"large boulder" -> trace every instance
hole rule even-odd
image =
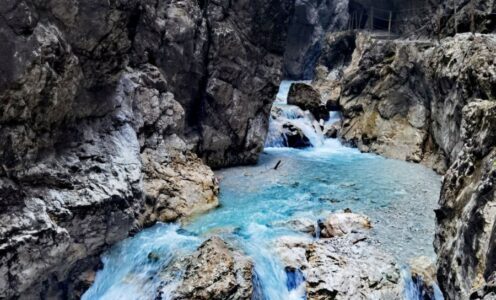
[[[402,299],[403,285],[401,284],[399,268],[389,254],[382,251],[365,239],[363,235],[350,234],[342,237],[330,239],[322,239],[314,242],[308,239],[291,237],[281,238],[277,243],[276,249],[288,271],[295,272],[299,270],[303,275],[308,300],[341,299]]]
[[[370,219],[366,216],[358,214],[346,212],[341,213],[335,213],[331,214],[324,220],[320,226],[321,228],[321,237],[325,238],[329,238],[343,236],[350,233],[369,230],[372,227]]]
[[[200,300],[219,299],[248,300],[253,299],[252,297],[254,292],[253,279],[254,274],[252,261],[240,253],[231,249],[223,240],[218,237],[212,237],[201,245],[195,253],[186,259],[185,273],[181,281],[173,293],[171,300]]]
[[[298,106],[303,110],[307,110],[311,112],[317,120],[323,119],[325,120],[329,118],[329,113],[326,107],[322,102],[319,92],[310,85],[305,83],[293,83],[290,88],[287,101],[288,104]]]

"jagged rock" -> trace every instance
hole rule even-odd
[[[261,0],[242,2],[176,0],[86,1],[9,1],[0,4],[0,138],[3,142],[0,148],[0,298],[62,298],[80,294],[80,287],[88,284],[80,275],[96,266],[101,252],[133,231],[159,220],[167,221],[205,211],[217,205],[217,183],[212,172],[192,151],[215,167],[255,162],[264,142],[270,106],[279,85],[286,33],[293,6],[293,1]]]
[[[172,299],[176,300],[185,299],[195,299],[199,300],[218,299],[248,300],[252,299],[254,287],[252,282],[254,274],[252,261],[240,253],[232,250],[228,246],[223,240],[218,237],[212,237],[201,245],[195,254],[190,257],[186,258],[187,262],[184,276],[174,292]]]
[[[290,88],[287,101],[288,104],[297,106],[304,110],[310,111],[317,120],[324,119],[328,119],[329,113],[325,105],[322,103],[320,95],[312,86],[304,83],[293,83]]]
[[[284,69],[286,77],[294,79],[308,79],[312,78],[314,66],[319,56],[320,49],[322,48],[322,38],[325,33],[329,31],[340,31],[346,28],[349,18],[349,0],[327,0],[323,1],[315,0],[296,0],[294,6],[294,12],[289,25],[288,34],[288,39],[284,55]]]
[[[465,106],[463,113],[462,137],[463,147],[458,157],[448,171],[443,182],[440,201],[440,209],[436,211],[437,226],[436,231],[435,246],[438,256],[438,270],[437,277],[441,287],[448,297],[454,299],[466,299],[475,290],[490,289],[492,276],[496,269],[495,259],[496,255],[495,236],[496,213],[494,207],[496,196],[495,184],[496,180],[496,102],[492,100],[477,100]]]
[[[304,148],[312,146],[311,142],[310,141],[305,135],[300,128],[297,127],[291,123],[287,123],[282,126],[283,130],[284,140],[285,142],[284,146],[292,148]]]
[[[302,273],[306,287],[306,294],[308,300],[341,299],[398,299],[402,297],[403,287],[401,283],[399,269],[390,254],[383,252],[368,240],[368,231],[371,227],[369,219],[365,216],[349,213],[336,213],[330,215],[323,223],[324,227],[321,232],[320,239],[316,241],[309,237],[299,237],[291,236],[279,238],[276,243],[276,252],[288,271]]]
[[[323,104],[324,102],[328,111],[336,111],[340,110],[339,101],[339,97],[341,93],[341,81],[343,74],[345,68],[350,64],[355,47],[356,35],[354,32],[347,31],[343,32],[328,32],[324,38],[323,46],[316,69],[314,78],[311,85],[318,91],[321,96]]]
[[[440,46],[411,42],[388,42],[373,40],[364,35],[359,35],[352,63],[346,70],[343,78],[340,102],[343,112],[343,125],[340,136],[343,140],[365,151],[375,152],[389,157],[423,163],[443,173],[460,150],[461,108],[473,99],[473,95],[492,95],[491,86],[494,71],[490,63],[493,58],[489,55],[496,44],[493,37],[481,35],[460,35],[455,38],[443,40]],[[475,81],[467,79],[475,75]]]
[[[281,77],[282,61],[281,55],[284,49],[286,33],[293,2],[281,0],[230,1],[209,1],[207,8],[207,20],[209,25],[208,66],[204,99],[198,108],[200,120],[201,140],[199,147],[200,156],[211,166],[216,168],[239,164],[256,163],[259,154],[263,148],[268,129],[268,121],[271,105],[277,93]]]
[[[424,29],[424,34],[435,38],[438,37],[454,36],[455,32],[462,33],[470,32],[489,33],[494,33],[496,29],[496,25],[494,21],[493,16],[496,11],[496,7],[494,3],[481,0],[470,0],[458,3],[454,2],[437,0],[430,3],[430,14],[424,10],[424,14],[428,14],[429,19],[423,19],[431,24],[427,27],[429,30]],[[456,5],[456,21],[457,27],[455,31],[455,22],[454,5]]]
[[[438,293],[438,289],[436,277],[436,267],[435,262],[431,259],[427,257],[421,256],[423,257],[417,257],[409,261],[411,271],[412,281],[415,285],[419,292],[422,299],[436,299],[436,294]]]
[[[335,213],[331,214],[322,222],[321,229],[321,237],[326,238],[330,238],[337,237],[345,235],[349,233],[363,231],[372,228],[371,222],[369,218],[363,215],[352,213],[343,212],[345,213]]]
[[[389,254],[383,252],[370,243],[361,235],[350,234],[342,237],[313,241],[306,239],[291,237],[281,238],[277,244],[276,249],[284,264],[292,270],[301,270],[305,279],[307,299],[311,300],[338,299],[402,299],[402,285],[400,281],[399,269]]]

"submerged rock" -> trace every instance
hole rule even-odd
[[[174,292],[171,299],[178,300],[198,300],[221,299],[244,300],[251,300],[254,292],[253,280],[254,274],[252,261],[240,253],[231,249],[223,240],[218,237],[213,237],[202,244],[195,253],[186,259],[185,272],[183,277]]]

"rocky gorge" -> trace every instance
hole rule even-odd
[[[322,142],[324,133],[364,152],[422,164],[444,175],[436,216],[435,242],[437,282],[447,299],[492,299],[494,292],[496,214],[494,207],[496,122],[493,18],[494,6],[483,1],[469,0],[457,7],[431,0],[426,8],[432,26],[425,27],[420,16],[414,16],[399,32],[414,28],[423,39],[378,40],[370,33],[345,31],[355,8],[364,10],[368,1],[286,1],[282,0],[214,1],[171,0],[51,1],[23,0],[0,3],[0,176],[0,299],[100,299],[98,288],[110,286],[102,279],[113,258],[104,259],[105,268],[101,271],[100,255],[121,241],[159,222],[189,221],[219,206],[219,181],[213,169],[257,163],[274,121],[284,137],[284,146],[305,148]],[[167,252],[188,250],[184,255],[170,259],[155,249],[129,261],[147,265],[157,263],[152,282],[144,281],[158,299],[275,299],[269,288],[287,288],[286,299],[356,299],[401,299],[403,291],[399,267],[381,245],[377,248],[364,217],[346,212],[324,221],[298,219],[306,225],[303,237],[281,234],[262,238],[239,224],[203,240],[168,227],[156,234],[167,236]],[[255,243],[273,241],[284,266],[275,284],[259,268],[262,254],[250,248],[239,236]],[[289,91],[288,103],[299,107],[290,114],[273,103],[282,78],[309,79],[313,82],[294,84]],[[328,199],[320,195],[326,211],[336,209],[345,199]],[[132,269],[122,282],[142,282]],[[345,229],[351,215],[360,220],[358,228]],[[353,194],[354,184],[344,182],[337,188]],[[339,111],[340,118],[329,123],[328,111]],[[398,6],[398,1],[385,1],[384,8]],[[329,158],[349,162],[347,155]],[[297,190],[301,181],[286,183]],[[303,126],[291,119],[309,119]],[[422,299],[435,299],[432,291]],[[331,184],[319,177],[313,182]],[[457,10],[459,19],[448,16]],[[433,178],[419,170],[425,180]],[[256,207],[258,212],[269,208]]]

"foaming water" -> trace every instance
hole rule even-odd
[[[373,221],[372,239],[381,247],[392,253],[402,264],[417,256],[434,256],[432,244],[434,232],[434,212],[440,188],[440,177],[430,170],[419,165],[379,157],[342,146],[337,140],[325,140],[320,147],[301,150],[282,148],[269,148],[261,156],[259,165],[222,170],[216,173],[221,181],[220,207],[204,215],[198,216],[182,226],[159,224],[115,246],[103,256],[104,268],[98,272],[95,283],[82,299],[154,299],[159,284],[163,279],[161,271],[168,268],[174,261],[191,253],[205,240],[212,235],[219,235],[232,246],[242,251],[253,259],[259,286],[266,300],[288,300],[305,298],[303,285],[295,286],[294,274],[287,274],[274,251],[274,243],[279,237],[291,235],[302,235],[281,225],[286,221],[301,217],[311,218],[316,222],[331,212],[348,208],[371,217]],[[166,279],[165,290],[172,292],[182,273],[177,271],[176,277]],[[162,299],[170,299],[170,294],[165,293]],[[276,171],[273,167],[280,162]]]
[[[266,140],[265,146],[270,148],[273,147],[287,147],[288,143],[285,134],[284,126],[289,124],[299,129],[305,137],[307,137],[312,147],[319,147],[324,146],[325,138],[321,129],[321,126],[309,112],[306,112],[296,106],[287,104],[287,98],[291,84],[295,82],[301,82],[310,83],[307,81],[283,81],[280,86],[279,92],[273,107],[272,116],[269,123],[269,127],[268,136]],[[328,120],[324,123],[327,125],[331,125],[339,121],[341,117],[339,112],[330,112]],[[272,117],[276,114],[276,118]]]
[[[275,104],[273,109],[277,109],[278,116],[276,119],[270,118],[268,137],[265,144],[266,147],[287,147],[286,138],[284,132],[284,125],[290,124],[299,129],[308,139],[313,147],[321,147],[324,143],[324,137],[319,124],[310,113],[305,112],[296,106],[284,104]]]

